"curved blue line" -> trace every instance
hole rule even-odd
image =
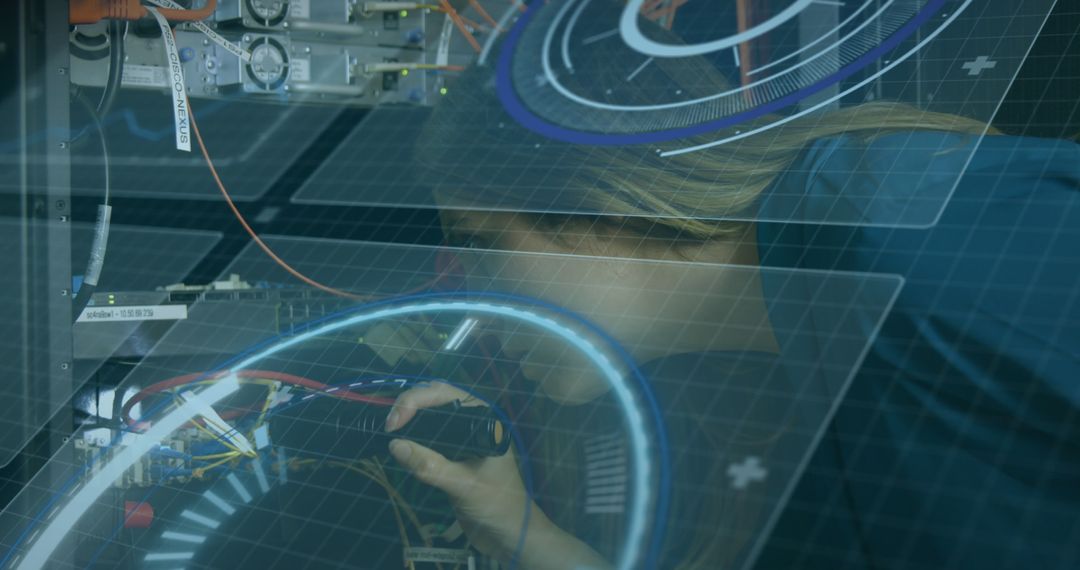
[[[263,348],[343,316],[376,308],[408,303],[426,299],[452,299],[509,301],[543,308],[567,318],[591,332],[604,342],[626,365],[637,382],[653,417],[655,434],[659,450],[659,486],[647,567],[655,567],[663,541],[670,501],[671,472],[669,443],[665,424],[657,401],[648,382],[628,352],[610,335],[587,319],[567,309],[542,300],[513,294],[463,291],[465,292],[429,292],[379,300],[340,311],[306,323],[287,334],[283,333],[270,338],[226,360],[215,369],[203,373],[202,378],[228,369],[229,365],[241,360]],[[65,483],[36,515],[0,560],[0,567],[6,565],[19,547],[41,519],[52,507],[97,460],[121,441],[121,434],[116,437]],[[162,402],[139,417],[147,417],[164,407],[167,402]]]
[[[628,352],[610,335],[587,319],[567,309],[542,300],[518,295],[502,293],[464,291],[460,292],[427,292],[375,301],[316,319],[286,334],[279,335],[256,345],[247,351],[230,358],[220,366],[220,370],[286,338],[296,335],[347,315],[372,309],[428,299],[446,299],[491,300],[506,301],[540,307],[567,318],[585,328],[602,340],[626,365],[637,382],[651,413],[659,450],[659,487],[654,512],[653,531],[647,558],[647,568],[655,568],[662,548],[670,506],[671,479],[670,450],[666,426],[657,401],[648,382]]]
[[[931,0],[915,16],[883,42],[832,75],[780,98],[736,114],[694,125],[672,129],[642,133],[613,134],[579,131],[553,124],[532,113],[519,98],[513,86],[511,67],[515,51],[526,27],[546,2],[533,1],[508,34],[501,49],[496,69],[496,90],[505,110],[521,125],[538,134],[560,141],[585,145],[606,146],[660,143],[699,135],[740,124],[788,107],[853,75],[899,45],[943,8],[947,0]]]
[[[0,568],[8,564],[18,548],[30,533],[41,521],[43,516],[52,509],[59,499],[69,491],[81,477],[91,470],[92,466],[104,456],[110,450],[119,444],[123,436],[129,430],[118,430],[119,432],[114,438],[75,473],[70,477],[39,511],[0,560]],[[159,411],[169,404],[172,400],[165,400],[152,407],[145,413],[140,415],[140,419],[148,416]],[[197,382],[207,377],[212,373],[206,372],[192,382]]]
[[[476,392],[464,386],[434,377],[406,375],[387,375],[352,379],[349,383],[366,382],[365,384],[350,387],[354,390],[385,388],[394,384],[371,384],[373,380],[396,379],[403,379],[407,382],[397,383],[402,386],[409,385],[414,386],[431,382],[443,383],[459,389],[486,403],[510,431],[512,440],[517,451],[519,466],[523,474],[523,482],[527,495],[525,511],[522,523],[522,531],[514,558],[509,567],[516,567],[517,556],[524,547],[525,535],[531,515],[531,506],[535,499],[534,482],[532,471],[520,434],[507,415],[495,404]],[[124,527],[123,520],[113,531],[111,535],[99,546],[84,569],[92,568],[107,546]],[[145,493],[139,502],[146,502],[157,491],[164,487],[164,481],[168,475]],[[312,401],[315,398],[294,401],[274,412],[279,413],[294,406]],[[323,392],[314,392],[314,394],[328,396]],[[177,467],[172,470],[169,475],[181,469]],[[332,386],[344,386],[344,383],[337,383]],[[268,413],[266,419],[275,414]]]
[[[649,383],[627,351],[610,335],[587,319],[567,309],[539,299],[504,293],[463,291],[459,292],[428,292],[379,300],[331,314],[309,322],[286,334],[282,334],[255,345],[250,349],[227,360],[219,366],[218,371],[227,369],[230,364],[241,361],[248,356],[291,336],[304,333],[325,323],[355,313],[377,308],[410,303],[420,300],[435,299],[497,300],[539,307],[560,315],[578,324],[600,338],[625,364],[638,384],[643,398],[649,407],[659,450],[659,485],[654,513],[653,530],[647,557],[647,568],[655,568],[662,548],[670,506],[671,478],[670,449],[666,426],[657,401]]]

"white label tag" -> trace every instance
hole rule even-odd
[[[268,430],[268,426],[264,424],[257,428],[254,432],[255,445],[256,449],[263,449],[270,445],[270,439]]]
[[[293,19],[310,19],[310,5],[308,0],[292,0],[289,4],[289,17]]]
[[[404,549],[404,557],[406,561],[421,562],[445,562],[464,563],[468,561],[471,555],[470,551],[458,549],[432,548],[426,547],[408,547]]]
[[[310,63],[309,59],[296,58],[289,61],[289,67],[290,80],[296,82],[311,82]]]
[[[162,88],[167,86],[166,74],[164,68],[158,66],[154,66],[133,64],[125,64],[123,69],[122,84],[130,86]]]
[[[270,408],[276,407],[277,405],[289,402],[293,399],[290,386],[283,386],[275,395],[270,405]]]
[[[142,321],[153,320],[182,320],[188,317],[187,305],[177,304],[175,305],[109,306],[98,307],[90,306],[85,309],[76,321],[81,323],[96,322]]]
[[[102,204],[98,208],[98,217],[95,225],[94,236],[90,258],[84,278],[84,283],[96,287],[98,282],[105,258],[111,222],[111,206]]]
[[[450,42],[453,29],[453,25],[451,17],[447,15],[443,23],[443,27],[439,39],[436,56],[436,65],[441,66],[448,65],[449,57]]]
[[[182,65],[180,60],[174,35],[167,21],[156,8],[147,6],[146,10],[154,16],[158,23],[165,43],[166,54],[168,69],[167,79],[172,97],[176,140],[176,149],[190,153],[190,126],[188,112],[188,103]]]
[[[249,51],[227,40],[202,21],[192,21],[191,24],[210,39],[234,55],[238,56],[246,63],[251,62],[251,55]],[[184,10],[184,8],[172,0],[146,0],[150,3],[165,8],[177,10]]]

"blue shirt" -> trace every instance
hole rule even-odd
[[[928,162],[963,175],[950,198],[946,188],[918,188],[941,194],[944,209],[936,223],[926,228],[887,227],[898,219],[886,200],[848,201],[845,208],[856,208],[867,226],[781,223],[758,223],[758,239],[762,265],[900,275],[906,281],[758,563],[758,568],[973,568],[1080,568],[1080,218],[1080,146],[1064,141],[996,136],[985,138],[968,164],[969,151],[929,157],[923,149],[938,146],[971,146],[975,137],[927,132],[890,135],[864,145],[847,136],[816,141],[770,191],[784,195],[805,194],[811,203],[827,203],[861,174],[860,165],[886,158],[899,171],[915,171]],[[912,188],[940,183],[932,179],[878,176],[869,181],[882,196],[911,194]],[[772,212],[768,193],[762,202],[765,217],[798,216],[798,212]]]

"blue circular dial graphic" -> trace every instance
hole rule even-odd
[[[660,3],[653,0],[632,0],[614,10],[606,0],[567,0],[551,3],[533,2],[508,33],[497,63],[497,92],[506,110],[526,128],[556,140],[589,145],[625,145],[671,143],[662,155],[680,154],[731,142],[774,127],[824,107],[880,78],[933,40],[966,9],[972,0],[862,0],[839,2],[820,0],[788,0],[754,23],[741,22],[736,31],[701,41],[687,41],[650,22],[648,11]],[[837,11],[836,23],[816,36],[791,42],[792,29],[807,10],[827,6]],[[768,59],[750,61],[745,57],[762,44],[771,45]],[[675,141],[696,137],[682,146]]]

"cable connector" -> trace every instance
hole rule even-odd
[[[82,24],[91,24],[104,20],[127,20],[132,21],[141,19],[149,15],[145,8],[139,0],[70,0],[69,15],[69,23],[73,25]],[[217,7],[217,0],[206,0],[205,7],[187,10],[165,9],[160,10],[161,14],[171,21],[183,22],[200,21],[205,20],[213,15]]]

